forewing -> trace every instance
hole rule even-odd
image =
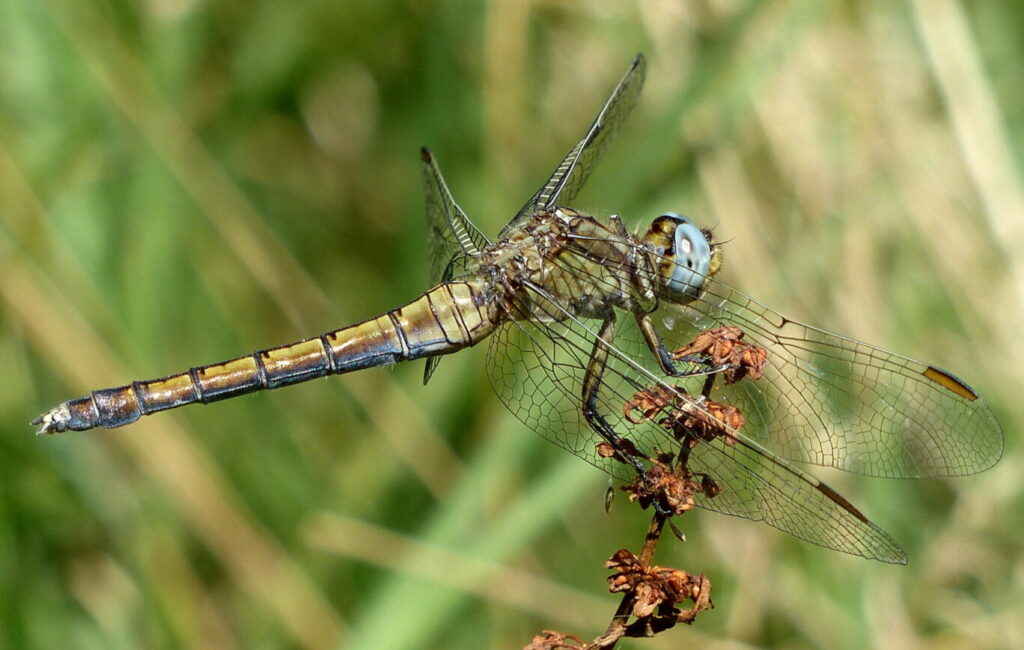
[[[435,284],[453,279],[471,270],[479,254],[490,242],[468,218],[454,200],[435,160],[428,148],[422,148],[421,155],[426,191],[426,210],[428,225],[428,255],[431,268],[431,281]],[[441,358],[436,356],[427,358],[424,373],[424,385],[428,382]]]
[[[428,229],[428,252],[431,268],[431,281],[436,283],[456,277],[470,268],[475,258],[490,242],[468,218],[454,200],[432,154],[426,147],[421,150],[422,166],[425,180]]]
[[[644,57],[638,54],[628,70],[601,109],[585,135],[567,154],[547,181],[521,209],[513,221],[529,216],[540,210],[552,207],[558,202],[566,204],[574,199],[585,183],[607,148],[636,104],[644,82],[646,66]]]
[[[598,321],[573,319],[561,306],[538,293],[532,321],[518,320],[507,324],[491,338],[488,361],[491,383],[503,402],[515,416],[539,434],[624,481],[632,479],[632,467],[597,454],[597,445],[604,440],[588,426],[581,413],[583,382],[599,328]],[[894,540],[826,486],[753,443],[726,444],[721,438],[699,444],[692,452],[689,469],[707,474],[722,490],[714,497],[696,493],[697,504],[708,509],[764,522],[794,536],[839,551],[888,562],[905,562],[905,556]],[[662,381],[646,367],[613,344],[597,393],[596,408],[620,436],[627,439],[646,455],[673,450],[678,444],[668,432],[652,421],[633,422],[625,417],[623,409],[636,392]],[[687,380],[672,380],[670,385],[689,383],[688,392],[698,391],[704,377],[694,377]],[[536,318],[548,314],[548,323]]]
[[[664,305],[655,315],[655,325],[670,350],[689,343],[698,332],[722,325],[736,325],[745,332],[744,341],[764,347],[768,353],[764,377],[757,381],[742,381],[727,387],[719,380],[712,398],[739,407],[746,421],[742,433],[783,458],[875,476],[895,478],[958,476],[979,472],[992,466],[1002,454],[1003,433],[991,410],[970,388],[946,372],[882,349],[793,321],[719,282],[708,279],[704,297],[685,306]]]

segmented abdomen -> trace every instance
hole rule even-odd
[[[265,389],[271,389],[317,378],[401,361],[451,353],[479,342],[494,330],[498,320],[498,309],[486,297],[481,279],[473,278],[463,281],[441,284],[408,304],[375,318],[312,338],[154,380],[138,381],[128,385],[94,391],[90,395],[63,403],[34,421],[41,433],[119,427],[135,421],[144,415],[197,402],[207,403]]]

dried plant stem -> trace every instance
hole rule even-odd
[[[636,601],[636,590],[629,590],[623,597],[605,633],[591,644],[591,648],[613,649],[628,630],[628,621]],[[668,515],[655,510],[646,533],[643,546],[638,557],[643,567],[650,567]]]

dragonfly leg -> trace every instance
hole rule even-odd
[[[671,376],[679,378],[685,378],[699,376],[712,376],[736,369],[740,366],[733,364],[721,364],[717,366],[710,366],[705,359],[697,357],[685,357],[675,360],[697,365],[705,366],[699,370],[683,371],[676,370]]]
[[[737,368],[735,364],[724,363],[711,367],[706,356],[696,355],[689,355],[675,359],[666,349],[648,313],[636,313],[635,317],[647,344],[656,358],[663,373],[670,377],[683,378],[698,376],[713,376]],[[698,370],[686,371],[680,370],[675,366],[675,361],[704,366]]]
[[[671,354],[666,349],[648,313],[636,312],[634,316],[648,346],[656,358],[663,373],[668,376],[677,377],[693,376],[697,374],[705,374],[705,371],[691,372],[684,372],[677,369]],[[697,363],[701,361],[695,359]]]
[[[610,312],[603,322],[597,338],[583,379],[582,390],[582,413],[588,424],[617,452],[619,457],[630,463],[641,476],[645,475],[645,467],[635,455],[635,448],[623,441],[597,407],[599,391],[609,352],[609,345],[614,336],[615,326],[615,312]]]
[[[634,316],[648,346],[656,358],[663,373],[669,376],[678,377],[686,376],[694,373],[684,373],[676,369],[674,362],[671,355],[666,349],[657,331],[649,314],[642,312],[635,312]]]

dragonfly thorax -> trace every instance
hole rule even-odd
[[[633,310],[638,299],[653,299],[653,292],[638,290],[637,245],[622,227],[610,226],[565,206],[537,213],[508,229],[504,238],[487,249],[481,257],[481,271],[487,274],[493,283],[506,289],[501,300],[512,319],[534,320],[546,322],[563,320],[571,317],[604,318],[612,307]]]
[[[676,213],[666,213],[653,221],[643,238],[643,243],[652,254],[659,278],[663,286],[673,293],[680,294],[689,300],[699,297],[705,282],[717,273],[721,265],[719,249],[712,243],[710,231],[700,229],[687,218]]]

